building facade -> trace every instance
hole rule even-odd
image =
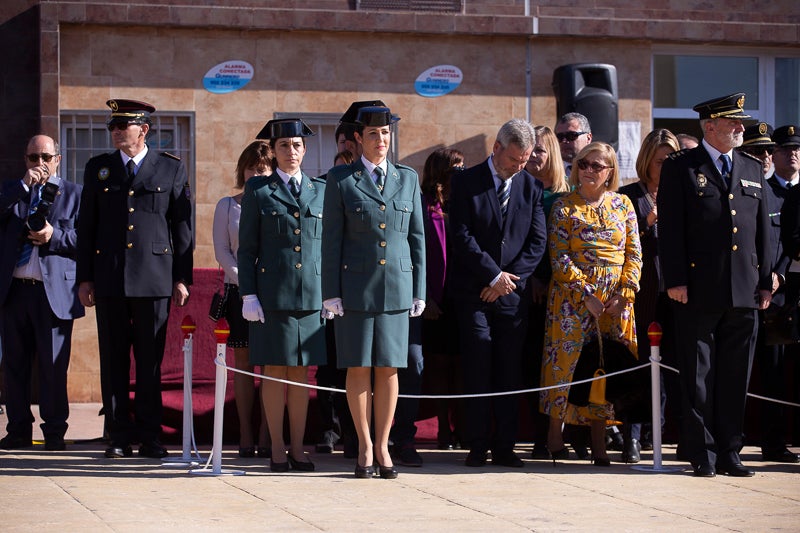
[[[25,140],[41,130],[61,141],[63,176],[81,183],[83,165],[90,156],[109,150],[105,100],[124,97],[152,102],[157,109],[150,146],[179,154],[187,164],[195,198],[196,267],[215,268],[211,234],[213,210],[219,198],[232,193],[234,166],[239,153],[269,119],[300,115],[319,132],[310,142],[304,169],[309,175],[326,172],[335,152],[333,133],[339,117],[353,100],[383,99],[400,118],[392,158],[420,170],[427,155],[438,146],[455,146],[464,152],[470,166],[488,155],[499,125],[514,116],[553,127],[558,112],[552,84],[555,69],[566,64],[597,63],[616,66],[620,131],[637,140],[657,125],[688,132],[698,131],[691,105],[714,96],[741,91],[748,93],[745,109],[755,117],[777,125],[800,122],[800,12],[794,0],[752,3],[741,0],[643,0],[632,8],[629,0],[594,0],[581,4],[560,0],[230,0],[223,6],[204,0],[142,0],[138,2],[63,0],[34,1],[8,0],[0,8],[3,90],[0,114],[6,127],[0,147],[0,166],[4,180],[22,176]],[[92,313],[76,323],[70,384],[72,401],[99,401],[94,317]],[[458,87],[440,96],[421,95],[414,83],[420,75],[435,66],[455,66],[460,72]],[[239,90],[212,93],[203,79],[226,63],[247,64],[252,68]]]

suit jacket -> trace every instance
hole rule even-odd
[[[190,194],[185,165],[175,156],[149,149],[135,177],[130,183],[119,151],[100,155],[89,160],[85,167],[80,224],[78,228],[78,253],[77,266],[78,282],[94,282],[96,296],[101,297],[166,297],[171,296],[174,282],[183,281],[187,286],[192,283],[193,247]]]
[[[325,181],[318,178],[310,178],[303,173],[300,199],[295,199],[278,174],[274,173],[270,176],[259,176],[247,181],[243,198],[239,229],[239,241],[238,258],[240,291],[241,295],[256,294],[264,310],[318,310],[322,309],[321,286],[321,261],[322,221]]]
[[[505,222],[501,218],[499,202],[488,160],[453,176],[450,200],[450,219],[453,241],[454,267],[452,273],[452,290],[455,298],[480,303],[480,292],[502,271],[513,273],[521,278],[514,292],[497,300],[500,306],[517,306],[528,278],[533,272],[545,253],[547,233],[542,204],[543,189],[540,183],[524,170],[513,177]]]
[[[59,191],[51,205],[47,219],[53,228],[53,233],[50,241],[38,247],[39,264],[48,301],[54,315],[63,320],[70,320],[84,316],[84,309],[78,300],[76,280],[76,264],[77,240],[76,227],[80,208],[81,186],[62,179]],[[20,255],[28,230],[25,225],[29,210],[30,191],[26,191],[20,180],[10,180],[3,183],[0,192],[0,249],[3,253],[0,257],[0,307],[5,302],[17,261]]]
[[[695,148],[670,154],[662,167],[658,198],[658,247],[665,287],[688,286],[688,307],[706,311],[719,311],[733,307],[758,308],[757,290],[762,289],[771,290],[771,260],[768,207],[766,199],[766,186],[760,161],[734,150],[730,192],[726,186],[706,149],[701,145]]]
[[[410,309],[414,298],[425,299],[425,244],[419,180],[415,171],[409,167],[388,163],[384,192],[380,192],[360,159],[352,164],[334,167],[328,174],[324,202],[322,276],[322,300],[338,297],[342,298],[344,308],[365,312],[382,312]]]

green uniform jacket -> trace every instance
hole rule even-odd
[[[321,264],[322,215],[325,181],[318,178],[311,178],[303,173],[300,198],[296,201],[278,174],[274,173],[270,176],[257,176],[247,182],[243,198],[240,221],[238,258],[240,295],[256,294],[264,311],[287,311],[320,310],[322,306],[320,287]]]
[[[323,299],[342,297],[344,309],[366,312],[382,312],[410,309],[414,298],[425,299],[425,246],[420,188],[416,172],[409,167],[388,163],[384,190],[382,195],[360,159],[352,164],[335,167],[328,172],[323,233],[322,289]]]

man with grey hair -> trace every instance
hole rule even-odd
[[[521,355],[530,298],[523,297],[526,282],[545,253],[546,233],[541,184],[523,169],[533,149],[535,138],[533,127],[525,120],[513,119],[500,128],[490,156],[487,160],[454,176],[450,198],[450,222],[453,252],[451,286],[456,301],[465,394],[475,394],[517,390],[520,385]],[[468,398],[464,410],[470,413],[463,435],[464,444],[471,449],[465,461],[467,466],[485,466],[489,450],[495,466],[522,467],[523,463],[514,452],[518,414],[518,398],[511,396]]]
[[[592,142],[592,135],[589,120],[582,114],[575,112],[563,114],[556,124],[554,131],[559,142],[559,145],[567,176],[570,174],[573,160],[579,151]]]

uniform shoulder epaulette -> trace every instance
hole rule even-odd
[[[667,157],[671,159],[674,159],[678,157],[683,154],[687,153],[692,148],[687,148],[674,152],[670,153]]]
[[[412,167],[405,165],[397,163],[395,166],[396,168],[406,170],[410,170],[416,172]]]
[[[758,162],[760,164],[762,164],[762,161],[753,155],[749,153],[743,151],[739,151],[740,154]]]
[[[178,156],[174,154],[167,152],[161,152],[160,155],[179,161],[182,159]]]

